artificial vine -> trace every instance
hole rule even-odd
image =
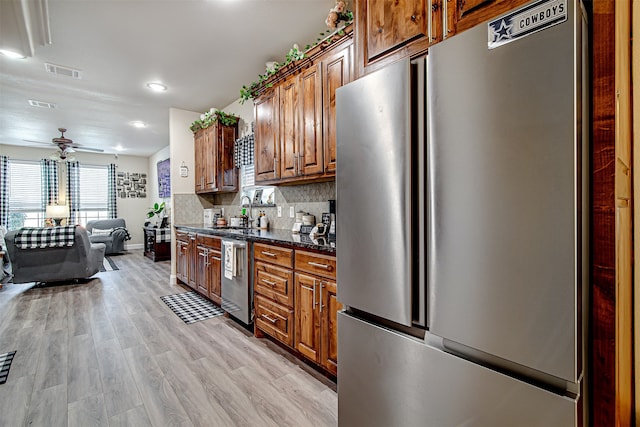
[[[240,91],[240,103],[242,104],[247,100],[257,98],[259,90],[263,87],[268,89],[272,87],[273,83],[265,83],[270,77],[274,75],[280,70],[292,63],[306,58],[306,52],[321,43],[326,39],[327,45],[333,42],[331,36],[335,34],[342,36],[345,34],[342,28],[336,31],[337,24],[341,22],[345,22],[345,26],[351,24],[354,18],[353,12],[346,9],[346,5],[344,1],[338,1],[335,6],[331,9],[325,22],[329,29],[320,33],[318,39],[312,44],[305,45],[305,51],[300,51],[296,45],[286,54],[285,61],[281,63],[276,62],[272,68],[267,68],[264,74],[259,74],[257,80],[248,85],[243,85]]]
[[[239,117],[229,113],[225,113],[224,111],[218,110],[213,109],[201,115],[201,119],[196,120],[191,124],[190,129],[194,133],[201,129],[204,129],[209,127],[215,123],[219,122],[224,125],[232,126],[238,123]]]

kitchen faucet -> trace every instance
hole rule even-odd
[[[248,200],[249,204],[249,209],[248,224],[248,228],[252,228],[252,223],[254,220],[252,217],[252,208],[253,210],[252,200],[249,196],[244,193],[243,193],[241,197],[241,206],[244,206],[243,202],[245,198]]]

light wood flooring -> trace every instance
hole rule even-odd
[[[0,353],[17,350],[7,383],[0,385],[0,426],[326,426],[337,425],[337,397],[335,385],[267,340],[257,339],[232,320],[222,316],[188,325],[184,323],[160,300],[160,296],[187,291],[183,287],[169,284],[169,261],[152,263],[138,250],[113,258],[121,270],[99,273],[86,283],[42,287],[8,284],[0,292]]]

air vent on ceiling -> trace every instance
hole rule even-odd
[[[33,100],[29,100],[28,102],[30,106],[36,107],[53,109],[56,108],[56,104],[42,101]]]
[[[81,71],[73,68],[62,66],[49,63],[45,63],[46,71],[54,74],[64,76],[71,77],[75,79],[81,79]]]

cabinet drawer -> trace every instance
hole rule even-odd
[[[202,235],[198,234],[197,237],[197,244],[199,245],[206,246],[213,249],[221,250],[221,239],[218,237],[216,237],[208,235]]]
[[[293,306],[293,274],[292,270],[285,269],[258,261],[255,266],[254,287],[255,292],[259,293],[281,304],[291,307]]]
[[[176,240],[185,241],[189,241],[189,233],[181,231],[177,231],[176,229]]]
[[[293,249],[285,248],[277,246],[255,243],[254,246],[254,258],[257,260],[262,260],[274,264],[275,264],[292,269]]]
[[[295,253],[295,270],[308,272],[320,276],[330,278],[336,278],[336,257],[298,250]]]
[[[294,336],[293,334],[294,314],[293,309],[287,308],[257,294],[255,296],[255,323],[258,328],[269,335],[292,348]]]

